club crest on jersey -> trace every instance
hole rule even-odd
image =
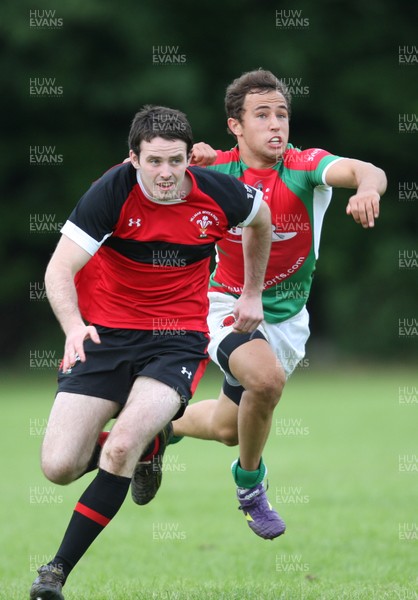
[[[201,219],[196,220],[196,222],[200,227],[200,238],[204,238],[208,237],[206,232],[208,227],[213,224],[213,221],[209,219],[210,218],[206,215],[202,215]]]
[[[209,211],[204,210],[196,212],[191,218],[189,222],[194,222],[197,226],[199,230],[199,238],[203,239],[208,237],[207,230],[210,226],[214,224],[219,227],[219,219],[216,214]]]

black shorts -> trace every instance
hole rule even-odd
[[[64,373],[60,370],[58,374],[58,391],[93,396],[116,402],[123,406],[126,402],[135,379],[140,375],[152,378],[168,385],[177,391],[180,396],[181,408],[174,418],[178,418],[182,415],[204,372],[209,359],[207,349],[209,338],[205,333],[196,331],[174,330],[157,333],[151,330],[116,329],[95,325],[102,343],[96,344],[89,339],[84,342],[86,360],[83,364],[79,359],[70,370]]]

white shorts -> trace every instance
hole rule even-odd
[[[298,364],[305,356],[305,346],[310,334],[309,325],[309,314],[305,306],[299,313],[283,322],[274,324],[263,321],[257,328],[266,338],[284,369],[287,379],[292,373]],[[217,356],[218,347],[222,341],[232,330],[233,323],[228,325],[223,324],[225,318],[232,315],[236,299],[230,295],[216,292],[209,292],[210,307],[207,321],[210,332],[210,340],[208,351],[211,358],[223,371],[229,384],[235,386],[240,384],[230,374],[225,372],[220,365]]]

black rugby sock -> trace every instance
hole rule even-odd
[[[62,570],[66,578],[77,563],[104,528],[116,514],[122,505],[129,488],[131,478],[114,475],[100,468],[97,475],[86,489],[76,506],[58,552],[55,557],[49,564],[53,564]]]

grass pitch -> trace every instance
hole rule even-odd
[[[269,497],[287,524],[286,534],[272,542],[260,539],[250,530],[237,506],[230,466],[238,451],[213,442],[186,439],[167,449],[162,487],[155,500],[146,507],[135,506],[129,496],[121,510],[70,576],[64,590],[66,600],[336,600],[418,599],[418,496],[417,374],[397,369],[376,370],[324,371],[302,368],[290,379],[276,413],[264,457],[268,467]],[[94,474],[63,488],[46,481],[39,468],[39,450],[55,388],[53,372],[21,377],[3,375],[0,390],[3,411],[2,458],[0,600],[26,599],[37,567],[50,559],[57,549],[76,501]],[[217,396],[221,377],[212,369],[201,383],[194,400]]]

